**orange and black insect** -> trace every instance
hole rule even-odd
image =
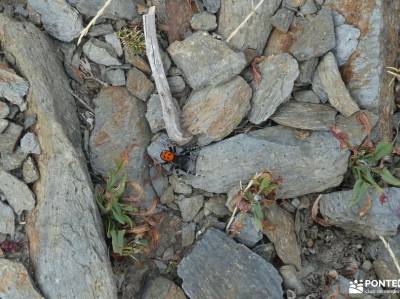
[[[171,150],[163,150],[160,154],[160,158],[164,161],[170,163],[174,162],[175,161],[177,156],[175,152]]]
[[[171,146],[167,148],[169,149],[162,150],[160,153],[160,158],[164,163],[165,161],[165,165],[172,166],[174,170],[175,169],[179,169],[182,170],[186,172],[190,172],[191,165],[191,161],[195,158],[191,155],[194,148],[177,149],[175,146]]]

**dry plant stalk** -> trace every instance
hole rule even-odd
[[[390,245],[385,239],[383,236],[379,236],[379,237],[387,250],[393,261],[396,267],[399,274],[400,274],[400,266],[398,261],[393,251],[390,246]]]

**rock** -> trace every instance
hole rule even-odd
[[[0,97],[3,97],[13,104],[17,105],[21,111],[26,111],[26,103],[23,97],[27,94],[29,87],[29,83],[23,78],[17,75],[13,70],[8,68],[3,65],[0,65]]]
[[[274,27],[283,32],[287,32],[293,20],[294,16],[294,11],[292,10],[287,9],[286,7],[281,7],[275,14],[271,19],[271,23]]]
[[[262,239],[263,237],[260,227],[258,227],[252,215],[248,214],[240,214],[234,219],[233,225],[239,228],[239,232],[235,234],[235,238],[238,242],[242,243],[247,246],[252,247]]]
[[[172,186],[175,193],[182,194],[190,194],[192,193],[192,189],[190,185],[185,184],[183,180],[181,180],[178,176],[174,174],[169,177],[169,181]]]
[[[253,252],[254,252],[268,262],[272,262],[276,255],[275,249],[272,243],[268,243],[264,244],[260,244],[253,248]]]
[[[356,205],[352,207],[352,191],[341,191],[322,195],[320,202],[320,210],[322,215],[326,218],[329,223],[368,238],[375,239],[381,236],[390,236],[395,235],[400,224],[400,219],[396,213],[400,207],[400,202],[397,200],[400,195],[400,188],[386,188],[385,193],[389,200],[383,204],[380,203],[379,198],[380,195],[371,190],[368,195],[372,198],[372,206],[368,212],[364,217],[359,217],[359,211],[365,204],[365,200],[367,200],[367,196]]]
[[[195,236],[196,224],[192,222],[188,223],[183,224],[182,231],[182,247],[186,247],[192,245],[195,239]]]
[[[350,116],[359,110],[357,103],[355,103],[345,85],[342,79],[337,66],[336,60],[334,55],[330,52],[323,57],[319,64],[316,72],[314,76],[318,76],[322,86],[329,99],[329,101],[333,107],[334,107],[345,116]]]
[[[113,26],[112,25],[108,23],[103,23],[105,24],[97,24],[91,27],[89,33],[87,34],[91,37],[95,37],[104,36],[108,34],[110,34],[114,32]]]
[[[0,134],[4,132],[7,128],[9,124],[9,121],[5,119],[0,119]],[[1,140],[1,136],[0,138]]]
[[[290,101],[283,106],[270,118],[275,122],[279,124],[291,127],[296,128],[307,130],[320,130],[329,131],[331,127],[335,125],[335,122],[337,111],[333,108],[329,106],[320,104],[304,103],[299,103],[294,101]]]
[[[291,8],[298,8],[303,5],[304,5],[305,1],[306,0],[283,0],[283,6],[285,6]]]
[[[229,215],[229,211],[225,206],[226,199],[224,197],[220,196],[210,197],[205,203],[204,206],[204,210],[205,216],[212,214],[216,215],[218,217],[224,217]]]
[[[155,87],[153,82],[150,81],[146,76],[146,75],[139,70],[135,68],[131,68],[133,69],[130,69],[127,75],[127,88],[130,93],[143,101],[147,101],[150,96],[154,90]]]
[[[278,197],[283,198],[291,198],[310,193],[319,192],[340,184],[347,169],[348,152],[340,150],[338,141],[328,132],[311,132],[307,138],[297,134],[295,130],[279,126],[274,126],[244,134],[240,134],[201,149],[196,162],[196,173],[201,176],[187,176],[186,180],[194,187],[210,192],[225,193],[234,187],[239,186],[240,180],[244,184],[257,172],[267,169],[273,172],[274,176],[283,178],[283,182],[278,190]],[[240,159],[240,163],[231,163],[237,159]],[[295,170],[292,165],[296,165]]]
[[[119,57],[123,55],[123,49],[120,41],[116,34],[113,32],[114,33],[106,34],[105,37],[104,36],[106,42],[112,46],[116,53]]]
[[[175,201],[175,197],[172,186],[168,186],[164,193],[162,195],[160,199],[160,202],[163,204],[170,204],[174,202]]]
[[[282,0],[271,0],[269,1],[264,1],[258,9],[256,14],[252,16],[251,22],[246,23],[229,42],[232,46],[240,50],[244,50],[247,48],[255,49],[259,55],[264,49],[272,28],[271,22],[271,18],[279,7]],[[219,16],[218,33],[226,40],[252,10],[251,3],[247,0],[242,0],[238,1],[234,0],[222,0]]]
[[[1,167],[6,171],[9,171],[14,170],[21,167],[22,163],[26,159],[27,155],[26,153],[22,152],[20,148],[18,148],[13,152],[8,152],[10,153],[2,152],[1,155],[0,159],[1,163]]]
[[[318,58],[311,58],[311,59],[304,61],[300,62],[299,65],[299,69],[300,73],[296,81],[296,85],[305,86],[305,85],[309,85],[312,83],[313,79],[314,73],[318,64]]]
[[[38,180],[40,176],[37,168],[34,161],[31,157],[29,157],[24,161],[22,169],[23,180],[28,184],[32,183]]]
[[[2,278],[0,292],[0,297],[3,299],[44,299],[35,289],[32,284],[31,280],[27,271],[24,266],[20,263],[9,260],[0,257],[0,277]]]
[[[178,204],[181,212],[182,218],[184,221],[188,222],[193,220],[202,207],[204,202],[204,197],[201,195],[197,195],[187,198],[183,198],[182,200],[178,201]]]
[[[209,87],[192,93],[188,99],[182,110],[182,126],[192,135],[197,135],[199,145],[204,145],[214,141],[221,140],[232,132],[246,115],[250,109],[250,101],[252,93],[250,86],[241,77],[237,76],[232,80],[224,84],[214,87]]]
[[[25,130],[28,129],[33,126],[37,123],[37,115],[35,114],[31,114],[33,115],[25,115],[24,124],[24,128]]]
[[[153,136],[152,140],[150,144],[147,149],[147,152],[150,157],[156,162],[160,164],[165,164],[165,161],[161,159],[160,154],[162,151],[168,149],[171,144],[171,140],[169,139],[167,134],[163,133],[158,133],[157,135]]]
[[[294,290],[297,295],[303,295],[306,291],[305,287],[301,280],[299,278],[297,274],[296,268],[292,265],[283,265],[279,270],[280,273],[283,279],[283,282],[286,288],[289,289]]]
[[[156,166],[152,166],[150,169],[150,177],[152,185],[158,197],[161,197],[164,193],[169,185],[168,179],[166,175],[163,174],[163,172],[162,168]]]
[[[188,83],[193,89],[198,90],[210,85],[214,86],[227,81],[242,71],[246,65],[246,60],[244,54],[235,52],[229,48],[229,46],[222,41],[215,39],[205,32],[197,32],[182,41],[177,41],[170,45],[167,50],[174,62],[184,73]]]
[[[117,299],[117,293],[102,230],[102,222],[95,203],[91,180],[86,165],[86,160],[81,149],[79,126],[75,102],[69,91],[69,81],[64,72],[63,66],[52,43],[38,28],[27,22],[14,21],[0,14],[0,39],[3,49],[11,53],[16,59],[19,71],[30,82],[29,100],[31,112],[38,115],[38,123],[35,131],[39,139],[43,153],[37,160],[42,179],[36,183],[37,206],[30,215],[26,226],[30,245],[29,249],[30,259],[35,270],[35,280],[46,298],[70,298],[83,297],[89,299],[100,298]],[[30,192],[26,185],[21,183],[24,187],[16,188],[12,186],[12,194],[23,193],[23,201],[29,200],[29,208],[34,207],[34,201]]]
[[[186,86],[185,82],[184,81],[181,76],[171,76],[167,78],[170,89],[172,94],[176,94],[184,91]]]
[[[163,119],[163,115],[161,107],[161,103],[158,95],[153,93],[147,103],[147,107],[146,118],[150,126],[151,132],[155,133],[164,129],[165,128],[165,124]]]
[[[119,19],[121,18],[129,20],[133,20],[138,15],[137,11],[136,6],[139,2],[138,0],[120,0],[118,1],[112,1],[102,15],[102,18]],[[80,13],[88,17],[93,17],[103,7],[106,0],[67,0],[70,4],[74,6]]]
[[[52,36],[59,40],[66,42],[70,42],[79,36],[83,28],[83,24],[82,19],[78,12],[74,9],[64,0],[55,0],[51,1],[41,0],[28,0],[28,2],[35,11],[40,14],[41,20],[43,24],[44,29]]]
[[[147,282],[145,287],[144,292],[141,298],[144,299],[185,299],[186,297],[182,289],[178,287],[175,283],[161,276],[159,276]]]
[[[20,142],[20,144],[22,152],[29,154],[30,153],[39,155],[40,153],[41,155],[41,149],[37,136],[33,133],[27,132],[22,138]]]
[[[358,43],[358,40],[360,36],[360,30],[353,26],[346,24],[342,24],[342,25],[335,27],[336,42],[336,46],[333,51],[334,52],[339,66],[344,65],[348,60],[351,55],[357,47]]]
[[[111,70],[107,70],[105,74],[105,78],[108,83],[113,86],[124,86],[126,83],[124,70],[120,69],[109,69]]]
[[[216,17],[214,14],[207,12],[202,12],[192,16],[191,22],[191,26],[194,30],[211,31],[216,29],[217,27]]]
[[[117,54],[112,46],[104,42],[94,38],[92,38],[84,44],[83,49],[84,54],[91,60],[96,63],[108,66],[117,65],[121,65],[121,62],[117,58]]]
[[[318,96],[311,90],[302,90],[293,93],[293,96],[296,101],[302,103],[306,103],[319,104],[320,102],[320,100]]]
[[[217,13],[220,7],[220,0],[204,0],[202,1],[204,5],[208,12],[213,13]]]
[[[146,61],[141,56],[137,55],[135,55],[125,48],[124,50],[124,54],[125,60],[126,62],[131,64],[138,69],[148,75],[149,75],[152,73],[150,67]]]
[[[13,151],[23,129],[21,126],[11,122],[8,122],[8,124],[6,128],[0,135],[0,152],[3,153],[3,152],[10,153]]]
[[[15,177],[4,170],[0,169],[0,191],[4,196],[16,214],[20,215],[24,211],[31,211],[35,206],[35,200],[34,195],[25,183],[22,182]]]
[[[202,298],[214,299],[227,298],[237,299],[242,298],[269,298],[274,299],[283,298],[283,294],[281,286],[282,281],[276,269],[270,264],[244,246],[236,243],[221,232],[214,229],[209,229],[204,235],[202,239],[198,241],[191,253],[182,259],[178,267],[178,275],[183,281],[182,287],[189,298],[193,299]],[[222,268],[227,275],[216,275],[216,273],[221,273]]]
[[[171,60],[167,52],[165,52],[161,47],[160,50],[160,54],[164,69],[165,73],[169,73],[168,72],[172,64]]]
[[[14,237],[15,229],[15,219],[13,209],[9,206],[1,201],[0,202],[0,233],[10,235],[12,239]]]
[[[262,78],[258,88],[254,93],[252,100],[252,106],[248,117],[251,122],[255,124],[259,124],[267,120],[276,110],[279,106],[287,100],[292,91],[295,80],[299,74],[298,65],[295,59],[288,54],[282,54],[268,57],[259,64],[259,68],[261,73]]]
[[[8,105],[4,102],[0,101],[0,119],[6,118],[9,114],[10,113],[10,109]]]
[[[314,1],[315,0],[305,0],[305,2],[300,8],[300,13],[304,15],[307,15],[316,13],[318,10],[318,9]]]

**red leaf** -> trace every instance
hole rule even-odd
[[[368,117],[365,112],[361,112],[363,111],[359,112],[358,112],[356,116],[357,121],[363,126],[363,130],[367,133],[368,136],[370,136],[372,130],[372,126],[371,125]]]
[[[340,143],[340,149],[348,149],[352,148],[348,141],[348,136],[347,134],[336,127],[334,126],[332,126],[330,130],[331,130],[331,132],[334,136]]]
[[[389,199],[386,195],[386,193],[385,195],[384,193],[380,195],[379,200],[379,201],[382,205],[389,201]]]

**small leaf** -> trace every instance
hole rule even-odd
[[[375,190],[379,193],[383,193],[384,191],[376,182],[371,173],[371,169],[370,168],[366,168],[363,172],[364,176],[363,176],[368,183],[375,188]]]
[[[368,189],[368,183],[367,183],[362,179],[358,179],[355,184],[353,189],[352,198],[352,205],[354,205],[358,203],[364,196],[366,193]]]
[[[123,230],[113,230],[112,232],[111,230],[112,243],[113,251],[121,255],[123,254],[124,244],[124,237],[125,231]]]
[[[373,157],[374,162],[378,162],[384,157],[391,154],[393,150],[393,147],[392,143],[382,142],[380,142],[376,147]]]
[[[380,175],[385,182],[391,185],[400,187],[400,180],[392,175],[390,171],[385,167],[386,168],[383,168],[380,174]]]
[[[269,193],[269,189],[271,185],[271,181],[270,178],[266,177],[264,178],[263,178],[260,185],[258,194],[267,193]]]
[[[252,205],[252,212],[255,217],[256,218],[261,221],[264,219],[264,214],[262,210],[262,208],[259,202],[254,202]]]

